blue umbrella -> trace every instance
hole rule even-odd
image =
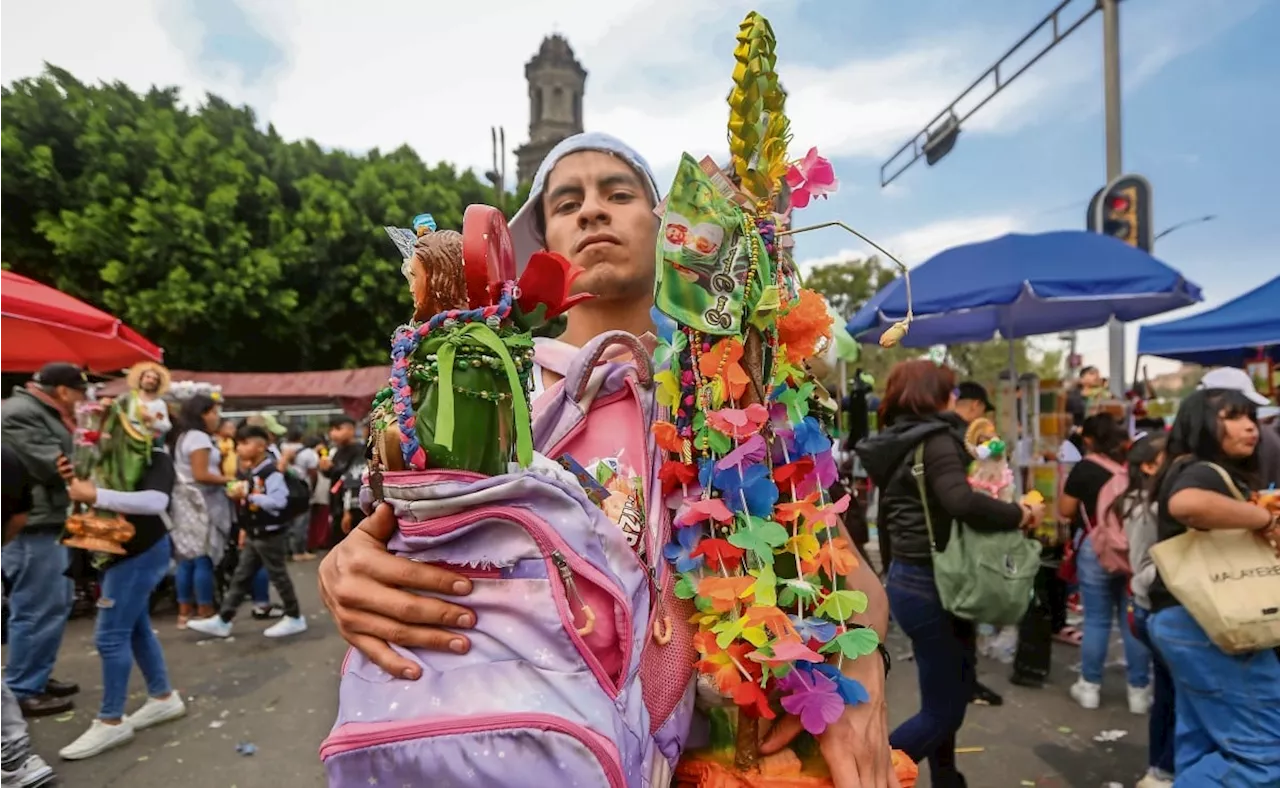
[[[1246,361],[1255,357],[1257,348],[1268,347],[1271,358],[1280,361],[1280,276],[1214,309],[1177,320],[1139,327],[1138,354],[1153,355],[1209,366],[1243,366]]]
[[[1082,231],[1060,231],[1040,234],[1010,234],[989,241],[955,247],[941,252],[911,271],[913,322],[902,344],[913,347],[991,340],[997,331],[1007,339],[1103,326],[1112,316],[1128,322],[1202,301],[1199,287],[1183,278],[1180,273],[1144,252],[1108,236]],[[905,281],[900,277],[877,293],[848,323],[848,332],[862,343],[876,343],[884,330],[907,315]]]

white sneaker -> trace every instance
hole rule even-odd
[[[230,636],[232,628],[231,622],[225,621],[216,614],[208,618],[189,620],[187,626],[189,630],[216,637],[225,638]]]
[[[1101,685],[1089,682],[1080,677],[1070,688],[1070,695],[1082,708],[1090,710],[1099,708]]]
[[[1137,715],[1144,715],[1148,714],[1153,703],[1153,688],[1149,685],[1146,687],[1140,687],[1128,686],[1128,702],[1130,713]]]
[[[5,788],[40,788],[41,786],[52,785],[56,779],[54,771],[39,755],[32,754],[14,770],[3,769],[0,773],[0,784]]]
[[[94,719],[89,729],[77,739],[59,751],[59,756],[66,760],[77,760],[86,759],[130,741],[134,736],[134,729],[126,721],[116,725],[108,725],[98,719]]]
[[[275,624],[265,630],[263,634],[267,637],[276,638],[286,637],[302,633],[307,630],[307,623],[305,617],[290,617],[286,616]]]
[[[1165,779],[1149,771],[1149,772],[1135,784],[1135,788],[1172,788],[1173,784],[1172,780]]]
[[[162,700],[149,697],[141,708],[131,715],[125,715],[125,721],[129,723],[135,731],[142,730],[184,716],[186,712],[185,704],[177,691],[172,691],[168,697]]]

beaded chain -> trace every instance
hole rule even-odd
[[[508,281],[503,286],[498,304],[465,310],[450,310],[437,314],[422,324],[401,326],[395,333],[392,346],[391,388],[393,408],[400,430],[401,450],[407,468],[425,469],[427,457],[417,437],[415,413],[412,404],[412,390],[410,386],[410,358],[425,337],[440,328],[449,329],[460,324],[483,322],[496,331],[510,315],[514,299],[518,297],[516,285]]]

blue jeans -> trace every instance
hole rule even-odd
[[[60,544],[60,532],[21,532],[2,552],[3,572],[9,584],[8,662],[5,668],[4,680],[18,700],[43,693],[56,661],[73,600],[73,583],[65,574],[69,561],[68,549]]]
[[[270,605],[270,586],[268,573],[265,566],[260,568],[253,578],[251,594],[254,605],[265,607]]]
[[[928,757],[934,787],[962,785],[955,763],[955,740],[973,693],[976,657],[976,637],[974,624],[956,618],[945,611],[939,598],[932,568],[893,561],[888,574],[886,588],[893,618],[911,640],[917,666],[922,706],[920,711],[893,731],[890,737],[891,747],[905,751],[917,763]]]
[[[1150,639],[1149,627],[1150,611],[1134,605],[1134,635],[1151,650],[1153,665],[1153,704],[1150,711],[1149,724],[1148,765],[1169,775],[1175,774],[1175,730],[1176,724],[1175,701],[1175,686],[1167,665]]]
[[[1182,605],[1158,611],[1149,622],[1149,631],[1159,654],[1167,663],[1176,686],[1176,787],[1189,788],[1208,786],[1227,788],[1280,785],[1280,660],[1272,650],[1231,656],[1218,649]]]
[[[208,556],[200,556],[195,558],[184,560],[178,563],[175,579],[177,601],[181,604],[195,604],[211,608],[214,602],[214,579],[212,559]]]
[[[1133,687],[1146,687],[1150,682],[1150,652],[1133,634],[1126,623],[1129,598],[1126,576],[1109,574],[1100,566],[1090,540],[1086,537],[1082,539],[1077,555],[1079,585],[1084,611],[1083,638],[1081,646],[1081,672],[1083,680],[1101,685],[1113,623],[1119,623],[1123,638],[1128,684]]]
[[[127,697],[130,673],[136,660],[146,682],[148,694],[155,698],[167,697],[172,692],[161,646],[152,628],[149,612],[151,594],[167,574],[171,547],[167,535],[146,551],[108,567],[103,574],[95,633],[95,644],[102,662],[104,692],[99,714],[99,719],[114,720],[122,717]]]

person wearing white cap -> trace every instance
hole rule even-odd
[[[1258,392],[1250,375],[1243,369],[1228,367],[1219,367],[1210,370],[1203,376],[1199,385],[1200,389],[1234,390],[1242,393],[1248,399],[1260,408],[1271,406],[1270,400]],[[1257,449],[1259,464],[1259,469],[1263,488],[1271,485],[1280,486],[1280,434],[1276,430],[1259,425],[1259,443]]]
[[[535,174],[528,200],[509,224],[519,271],[534,253],[543,249],[558,253],[585,270],[574,283],[574,290],[596,295],[569,311],[566,331],[556,340],[539,340],[539,354],[571,352],[602,332],[620,329],[641,337],[651,331],[656,256],[658,190],[651,170],[640,155],[617,138],[601,133],[584,133],[567,138],[552,149]],[[421,668],[392,649],[388,643],[465,653],[471,645],[461,631],[475,626],[475,613],[462,605],[404,592],[422,590],[463,599],[472,589],[467,578],[435,566],[388,555],[387,546],[396,522],[389,506],[381,506],[325,557],[320,569],[321,594],[344,638],[388,673],[410,679],[421,677]],[[843,719],[819,739],[836,785],[881,788],[895,784],[889,751],[883,668],[877,660],[856,660],[846,663],[873,697],[870,703],[847,707]],[[848,585],[871,597],[866,624],[874,627],[883,639],[888,609],[883,588],[865,561],[860,563]],[[783,748],[800,729],[798,720],[789,717],[772,731],[761,750],[767,753]],[[535,364],[532,403],[560,377]],[[654,776],[654,788],[667,784],[669,776]]]

